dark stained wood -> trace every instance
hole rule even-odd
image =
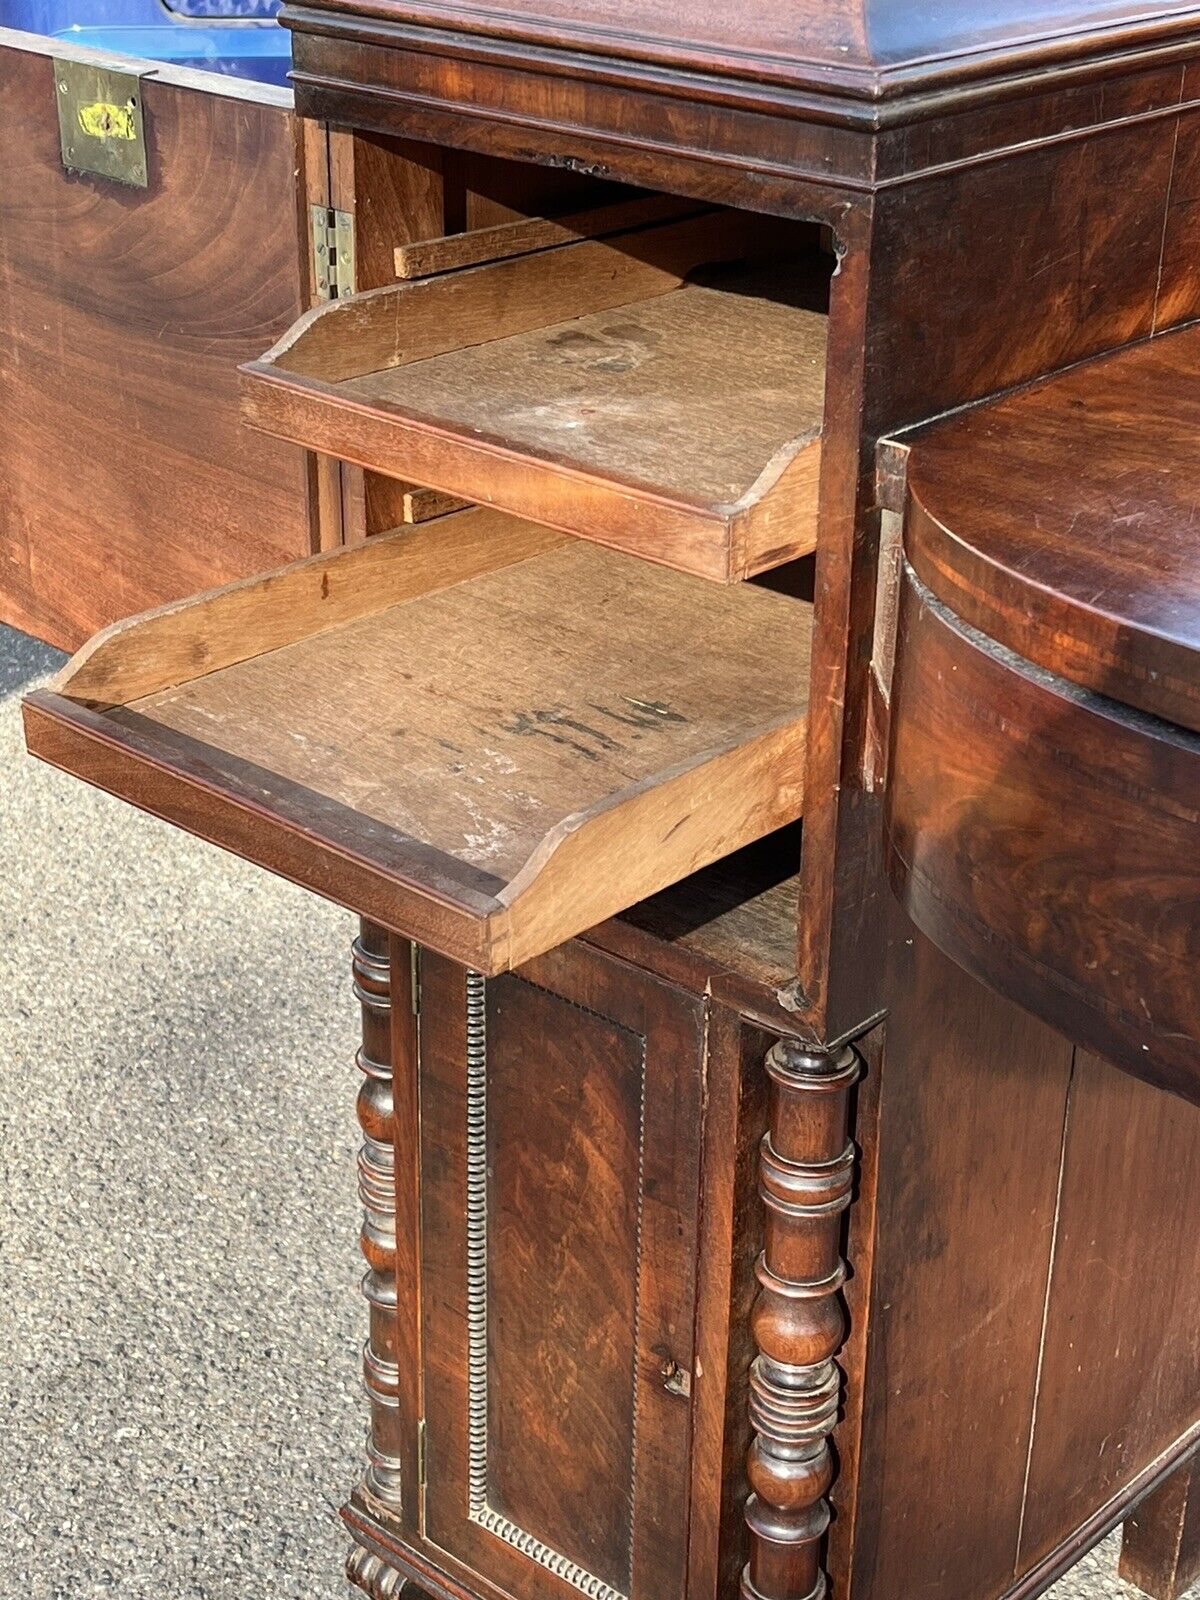
[[[1138,345],[907,436],[905,552],[919,578],[961,619],[1059,676],[1195,731],[1200,731],[1200,543],[1197,539],[1196,451],[1200,445],[1200,403],[1194,381],[1200,357],[1200,331],[1185,330]]]
[[[747,1377],[755,1354],[749,1317],[757,1287],[754,1266],[762,1247],[762,1211],[757,1192],[758,1157],[767,1118],[767,1079],[760,1067],[773,1038],[757,1029],[742,1026],[733,1013],[714,1006],[707,1018],[705,1092],[703,1104],[703,1157],[697,1291],[698,1303],[693,1393],[691,1508],[689,1536],[689,1596],[734,1596],[746,1561],[748,1538],[743,1511],[746,1496],[745,1461],[751,1438],[746,1396]]]
[[[313,547],[305,458],[296,448],[255,438],[239,420],[235,368],[291,323],[307,303],[300,269],[306,247],[299,220],[304,144],[284,94],[199,74],[151,73],[141,81],[150,143],[150,187],[144,191],[63,171],[50,50],[22,34],[0,47],[0,140],[5,153],[5,222],[0,234],[0,379],[5,395],[5,420],[0,441],[0,619],[69,649],[118,617],[300,557]]]
[[[873,720],[870,662],[877,599],[878,512],[873,469],[876,437],[1151,333],[1178,140],[1173,117],[1147,117],[1087,138],[1050,141],[1051,121],[1042,118],[1036,142],[1002,160],[982,162],[960,152],[961,166],[881,190],[837,225],[849,251],[832,286],[829,357],[833,373],[825,425],[816,592],[809,792],[801,873],[797,1000],[801,1023],[817,1039],[837,1038],[863,1024],[883,1005],[879,984],[879,800],[884,774],[876,752],[885,739]],[[1184,75],[1178,65],[1111,85],[1102,99],[1111,114],[1120,104],[1134,119],[1156,105],[1178,103]],[[931,159],[933,124],[905,132],[912,147],[899,168]],[[1015,112],[1008,101],[989,110],[996,123],[988,137],[1016,138]],[[1077,128],[1098,108],[1076,104]],[[960,132],[961,117],[943,124]]]
[[[421,1466],[418,1431],[422,1407],[420,1384],[421,1265],[420,1253],[420,1218],[421,1188],[417,1017],[420,997],[419,949],[403,939],[391,934],[388,947],[390,967],[389,980],[395,1227],[394,1271],[396,1291],[393,1331],[396,1368],[396,1452],[399,1462],[400,1507],[375,1508],[410,1535],[419,1527]]]
[[[408,29],[398,35],[383,23],[354,22],[352,38],[332,38],[309,27],[312,17],[293,7],[280,19],[305,31],[293,32],[293,80],[302,114],[419,137],[477,155],[538,163],[603,180],[790,215],[835,222],[845,211],[827,185],[834,173],[849,174],[857,187],[870,183],[871,136],[822,123],[806,124],[762,113],[757,107],[693,105],[672,95],[665,118],[660,94],[636,70],[623,82],[572,74],[547,79],[540,61],[524,56],[520,63],[494,61],[487,50],[470,67],[472,101],[468,111],[461,98],[463,65],[452,53],[414,49]],[[731,167],[696,158],[698,151],[727,151]],[[640,140],[629,137],[635,126],[645,130]]]
[[[364,1383],[372,1410],[364,1493],[387,1514],[398,1514],[404,1497],[403,1424],[413,1419],[399,1407],[399,1351],[396,1338],[398,1289],[397,1274],[396,1182],[391,975],[393,968],[392,936],[364,918],[353,948],[354,991],[362,1010],[363,1041],[356,1060],[364,1079],[358,1095],[357,1114],[364,1141],[359,1154],[359,1189],[364,1211],[361,1246],[368,1270],[362,1286],[370,1308],[369,1336],[364,1351]]]
[[[851,1592],[856,1600],[955,1600],[1002,1595],[1013,1580],[1053,1233],[1071,1050],[1056,1034],[966,977],[893,909],[890,915],[889,1012],[879,1073],[876,1223],[862,1405],[863,1422]]]
[[[1053,1276],[1050,1288],[1020,1558],[1022,1570],[1059,1543],[1092,1508],[1113,1496],[1147,1463],[1162,1455],[1200,1421],[1200,1331],[1192,1290],[1200,1271],[1200,1109],[1157,1092],[1081,1051],[1077,1059],[1068,1123]]]
[[[1180,1600],[1200,1578],[1200,1479],[1196,1455],[1192,1455],[1152,1494],[1142,1501],[1124,1524],[1120,1562],[1120,1576],[1156,1600]]]
[[[1200,315],[1200,289],[1193,269],[1200,235],[1200,116],[1193,112],[1179,118],[1175,154],[1163,238],[1163,254],[1156,294],[1154,325],[1157,332]],[[1184,100],[1194,101],[1200,91],[1200,66],[1193,61],[1184,71]]]
[[[833,1518],[826,1544],[825,1563],[832,1594],[851,1593],[861,1498],[875,1466],[863,1453],[867,1395],[866,1368],[871,1349],[874,1261],[877,1234],[879,1113],[882,1085],[881,1069],[886,1030],[878,1026],[854,1043],[862,1065],[862,1073],[851,1096],[850,1125],[857,1154],[855,1190],[845,1220],[842,1247],[848,1273],[841,1295],[850,1326],[836,1362],[843,1375],[841,1411],[832,1439],[837,1467],[829,1498]]]
[[[1177,148],[1177,121],[1168,117],[1129,124],[1085,139],[1035,146],[1001,162],[974,164],[886,192],[877,199],[873,259],[887,265],[873,281],[879,321],[869,349],[871,417],[885,433],[1152,333],[1163,236]],[[1096,192],[1107,196],[1101,211],[1091,204]],[[1179,68],[1171,79],[1178,96]]]
[[[1200,893],[1200,736],[1142,717],[1043,672],[965,628],[905,571],[893,699],[887,826],[891,877],[913,920],[951,957],[1067,1034],[1139,1076],[1200,1103],[1200,1012],[1195,981]]]
[[[712,0],[690,0],[684,7],[665,0],[605,0],[597,5],[578,0],[514,0],[468,7],[413,0],[316,0],[312,11],[371,17],[533,45],[547,44],[803,88],[830,95],[890,98],[900,92],[1014,71],[1028,64],[1099,56],[1116,48],[1185,35],[1195,8],[1176,4],[1148,19],[1144,7],[1129,3],[1103,8],[1104,29],[1095,35],[1095,7],[1066,0],[1039,7],[1035,22],[1024,0],[1000,0],[985,16],[966,0],[928,12],[899,9],[880,0],[834,0],[829,5],[763,0],[735,16]]]
[[[851,1201],[856,1153],[848,1134],[850,1092],[861,1071],[861,1059],[851,1047],[827,1054],[812,1053],[793,1041],[777,1041],[765,1057],[770,1086],[768,1128],[760,1149],[759,1186],[764,1209],[764,1247],[755,1269],[760,1288],[750,1317],[757,1353],[749,1378],[749,1412],[753,1434],[746,1467],[752,1493],[744,1508],[750,1547],[740,1589],[742,1600],[819,1600],[825,1591],[821,1556],[830,1518],[827,1496],[836,1469],[829,1442],[840,1410],[841,1374],[834,1361],[848,1332],[841,1292],[847,1269],[841,1254],[841,1216]]]
[[[806,819],[799,885],[794,1008],[806,1034],[816,1043],[856,1033],[880,1009],[879,916],[875,903],[881,883],[877,859],[877,801],[864,769],[869,672],[876,591],[877,520],[873,512],[873,488],[863,475],[862,449],[867,393],[866,351],[869,343],[872,210],[854,218],[862,233],[843,227],[839,238],[849,246],[831,286],[828,361],[835,380],[827,384],[815,580],[808,764],[814,783]]]
[[[854,65],[854,46],[837,38],[839,18],[822,8],[787,15],[792,51],[836,49],[838,66],[820,65],[808,91],[798,94],[753,49],[709,60],[687,37],[689,28],[703,30],[702,8],[690,7],[672,46],[617,28],[604,29],[603,51],[572,58],[587,33],[566,32],[554,45],[534,46],[492,9],[475,12],[471,32],[447,8],[420,8],[420,22],[394,20],[410,9],[368,4],[354,7],[289,5],[282,16],[293,29],[294,80],[304,113],[408,134],[467,149],[552,164],[614,180],[713,197],[712,179],[734,174],[772,210],[784,181],[840,183],[858,191],[1051,139],[1073,139],[1088,130],[1162,112],[1195,89],[1181,74],[1192,24],[1184,12],[1168,18],[1132,6],[1099,19],[1091,5],[1063,8],[1058,40],[1048,39],[1033,18],[1021,47],[988,48],[983,32],[963,55],[877,69]],[[979,10],[968,5],[938,9],[938,21],[978,29]],[[918,12],[892,9],[916,41]],[[1134,82],[1146,91],[1134,98],[1124,91]],[[755,26],[742,10],[738,29]],[[1147,50],[1147,28],[1158,36]]]
[[[1103,82],[1076,70],[1070,84],[1045,69],[998,99],[981,88],[994,57],[980,53],[978,104],[934,117],[930,103],[898,100],[875,137],[819,120],[773,117],[768,90],[729,99],[710,81],[691,121],[695,80],[672,80],[669,128],[642,74],[634,85],[611,56],[564,75],[561,55],[540,52],[516,65],[484,17],[472,39],[374,20],[295,12],[298,77],[303,103],[383,123],[402,114],[406,124],[463,149],[488,148],[674,190],[829,221],[846,251],[834,289],[828,362],[835,373],[825,425],[810,780],[794,1004],[798,1026],[817,1043],[852,1032],[881,1009],[878,950],[879,733],[867,668],[875,598],[875,526],[866,456],[875,435],[1136,338],[1182,313],[1169,294],[1156,306],[1173,237],[1187,239],[1186,215],[1170,205],[1182,139],[1174,108],[1192,105],[1197,81],[1174,44],[1116,74],[1115,61],[1137,30],[1088,31],[1062,46],[1106,58]],[[462,78],[470,74],[472,107],[462,101]],[[318,88],[324,71],[344,87]]]
[[[401,1600],[405,1593],[412,1595],[414,1591],[406,1588],[407,1578],[399,1569],[363,1542],[356,1541],[348,1554],[345,1571],[346,1579],[371,1600]]]
[[[437,1548],[514,1594],[558,1597],[574,1592],[566,1572],[637,1600],[684,1594],[689,1458],[703,1030],[698,1002],[575,945],[489,985],[431,957],[422,964],[422,1070],[428,1534]]]
[[[974,945],[899,874],[919,920],[966,965],[995,978],[993,910],[1036,907],[1055,938],[1062,830],[1012,862],[1039,809],[1016,804],[997,833],[992,756],[1026,796],[1051,771],[1070,828],[1116,802],[1141,829],[1124,857],[1091,833],[1065,864],[1085,887],[1070,962],[1098,938],[1149,1005],[1173,1006],[1194,953],[1177,939],[1178,861],[1195,859],[1188,743],[1065,695],[1104,725],[1072,769],[1046,726],[980,736],[974,713],[954,722],[956,655],[913,655],[910,628],[890,682],[874,449],[879,437],[1160,332],[1196,313],[1194,123],[1199,92],[1195,9],[1076,4],[914,7],[762,0],[750,8],[554,0],[431,6],[424,0],[345,0],[292,9],[300,105],[354,131],[365,275],[373,282],[404,239],[602,204],[622,184],[829,226],[841,254],[829,304],[812,606],[780,610],[755,643],[812,685],[799,880],[794,839],[772,841],[770,870],[697,882],[491,983],[426,957],[419,1090],[393,1100],[396,1219],[391,1274],[420,1280],[388,1331],[414,1365],[396,1384],[399,1513],[362,1489],[351,1504],[354,1582],[384,1600],[409,1576],[435,1600],[731,1599],[745,1559],[750,1600],[811,1600],[824,1567],[839,1600],[987,1600],[1030,1595],[1128,1510],[1194,1444],[1195,1281],[1167,1270],[1180,1219],[1166,1202],[1163,1252],[1151,1243],[1164,1158],[1189,1177],[1196,1142],[1163,1126],[1189,1109],[1124,1076],[1075,1133],[1069,1042],[942,956],[890,902],[882,870],[884,800],[917,807],[961,902],[986,889]],[[449,920],[489,917],[502,885],[477,862],[464,874],[418,839],[382,838],[361,794],[316,792],[393,773],[405,683],[373,630],[340,656],[284,611],[278,583],[226,629],[213,679],[250,659],[301,642],[346,689],[316,695],[341,741],[315,789],[295,783],[295,682],[241,753],[198,752],[91,704],[31,703],[32,742],[46,755],[395,927],[394,876],[420,879],[402,927],[480,967],[488,952],[448,940]],[[683,606],[646,646],[620,605],[594,623],[604,649],[699,660],[737,684],[722,593],[706,613]],[[649,889],[626,832],[561,876],[546,945],[574,930],[558,907],[595,891],[588,922]],[[700,480],[737,420],[712,356],[701,365],[708,421],[673,464]],[[115,668],[118,683],[212,647],[206,632],[160,620]],[[1097,1416],[1071,1343],[1092,1302],[1110,1314],[1088,1337],[1134,1340],[1130,1367],[1101,1351]],[[302,612],[363,604],[382,568],[310,572]],[[691,817],[746,797],[742,776],[636,835],[658,864]],[[839,1076],[842,1044],[887,1009],[857,1096]],[[528,462],[499,451],[460,494],[483,500],[520,482]],[[612,288],[592,271],[552,283],[575,322]],[[400,520],[368,486],[343,520],[350,539]],[[1158,906],[1151,942],[1110,939],[1112,894],[1130,919]],[[529,512],[559,522],[588,486],[582,474]],[[352,433],[322,437],[349,460],[375,464],[358,410]],[[753,1378],[747,1265],[765,1245]],[[754,1395],[753,1503],[743,1526],[746,1391]],[[458,694],[470,628],[438,634]],[[413,1423],[425,1406],[425,1482],[410,1494]],[[1032,668],[978,694],[996,721]],[[1153,1327],[1134,1306],[1141,1259],[1156,1273]],[[1029,973],[1006,953],[1003,988],[1040,1006]],[[528,300],[488,301],[476,326],[531,314]],[[775,751],[755,771],[772,797],[793,772]],[[428,579],[430,550],[418,530],[399,569]],[[546,627],[530,625],[529,680],[542,687]],[[1040,1009],[1065,1027],[1079,994],[1064,988]],[[769,1049],[775,1081],[769,1143],[759,1145]],[[498,626],[481,679],[511,671]],[[667,508],[650,494],[637,509],[661,542]],[[492,1088],[490,1123],[466,1104],[480,1080]],[[1088,1301],[1101,1256],[1123,1275]],[[626,557],[628,594],[659,581]],[[89,660],[94,690],[114,664],[102,646]],[[472,1462],[480,1424],[504,1451]],[[863,1149],[857,1207],[851,1200],[852,1135]],[[1137,870],[1169,834],[1175,862]],[[353,344],[336,334],[317,353],[328,366]],[[497,366],[471,357],[471,382],[494,382]],[[488,590],[520,613],[520,583]],[[411,1052],[393,1012],[393,1062]],[[1117,764],[1111,791],[1090,780]]]
[[[498,1516],[537,1535],[620,1592],[629,1592],[633,1507],[626,1489],[635,1447],[635,1405],[614,1405],[636,1367],[639,1195],[636,1179],[642,1133],[643,1038],[607,1019],[583,1017],[546,991],[516,982],[492,986],[487,1006],[487,1402],[489,1501]],[[546,1080],[539,1097],[536,1140],[528,1138],[527,1060],[534,1047]],[[528,1451],[531,1417],[543,1418],[537,1453]],[[586,1458],[576,1447],[587,1439]]]

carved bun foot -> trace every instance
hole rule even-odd
[[[347,1559],[346,1568],[346,1579],[373,1600],[398,1600],[405,1588],[405,1579],[397,1570],[386,1563],[382,1558],[360,1546],[354,1545]],[[415,1589],[410,1596],[410,1600],[419,1600]]]

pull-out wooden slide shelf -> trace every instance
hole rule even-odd
[[[729,590],[625,558],[487,509],[470,509],[125,622],[99,636],[70,663],[55,686],[26,700],[27,744],[36,755],[490,975],[524,962],[801,814],[811,618],[806,605],[751,585]]]
[[[245,368],[245,414],[257,427],[324,453],[722,582],[745,578],[814,549],[826,348],[828,263],[803,225],[709,210],[603,238],[588,238],[391,285],[331,303],[306,316],[264,359]]]

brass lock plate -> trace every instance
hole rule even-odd
[[[140,73],[115,70],[79,61],[56,58],[53,63],[63,165],[68,171],[98,175],[136,188],[149,186]]]

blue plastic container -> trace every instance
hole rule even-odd
[[[0,0],[0,25],[106,51],[283,86],[290,68],[290,36],[272,20],[280,0],[175,0],[171,10],[159,0]]]

